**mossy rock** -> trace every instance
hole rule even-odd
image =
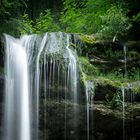
[[[85,42],[86,44],[91,45],[97,42],[96,41],[96,40],[94,36],[85,35],[81,35],[81,41]]]
[[[131,91],[136,94],[140,93],[140,81],[136,81],[136,82],[131,83]]]
[[[93,78],[89,79],[94,81],[94,85],[93,85],[95,88],[95,100],[106,100],[106,96],[107,96],[111,99],[115,93],[116,94],[118,92],[122,93],[122,88],[124,88],[125,92],[125,100],[129,102],[132,100],[131,97],[131,96],[135,96],[133,97],[133,101],[139,101],[138,99],[140,96],[140,88],[139,84],[140,85],[139,81],[135,82],[130,82],[132,83],[117,80],[113,80],[103,77],[97,77],[95,78],[91,77]]]
[[[136,41],[128,41],[125,45],[130,48],[136,47],[140,47],[140,40]]]
[[[121,82],[116,80],[116,81],[111,80],[103,77],[99,77],[99,78],[94,79],[96,84],[102,85],[105,86],[109,85],[115,88],[119,88],[123,85],[122,84]]]

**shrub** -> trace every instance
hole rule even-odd
[[[34,34],[32,33],[41,34],[47,32],[59,31],[60,29],[58,25],[58,24],[55,23],[53,17],[53,15],[52,15],[50,10],[45,10],[45,11],[40,13],[39,17],[34,21],[29,18],[28,14],[24,14],[21,18],[17,19],[15,19],[18,23],[18,28],[19,32],[21,35],[26,34]]]

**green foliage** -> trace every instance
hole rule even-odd
[[[3,16],[10,15],[10,11],[6,9],[8,9],[11,8],[13,4],[12,2],[8,2],[7,0],[3,0],[2,3],[1,5],[0,3],[0,16]]]
[[[90,63],[87,57],[79,57],[79,59],[83,65],[85,65],[87,68],[90,64]]]
[[[132,21],[137,22],[139,22],[140,20],[140,12],[138,13],[132,17]]]
[[[135,67],[132,67],[129,71],[130,74],[129,79],[135,80],[139,80],[140,78],[140,69]]]
[[[105,76],[112,78],[113,79],[117,79],[123,81],[129,81],[127,82],[131,81],[138,80],[140,79],[140,69],[135,67],[133,67],[128,70],[127,71],[127,75],[125,78],[124,75],[120,69],[120,71],[118,70],[114,70],[112,71],[108,74]]]
[[[121,51],[116,51],[112,50],[112,47],[108,47],[105,53],[106,56],[110,58],[116,59],[124,57],[123,55],[124,55],[121,49]]]
[[[113,109],[117,108],[122,107],[123,102],[121,96],[120,97],[120,92],[116,92],[118,93],[113,94],[113,96],[111,100],[108,99],[108,96],[106,96],[107,105],[112,109]]]
[[[1,0],[0,3],[0,26],[1,24],[0,31],[0,35],[4,33],[8,33],[12,35],[16,35],[18,34],[17,30],[16,26],[17,28],[17,23],[14,19],[13,21],[13,18],[18,16],[20,13],[21,6],[22,7],[26,7],[27,6],[24,0]]]
[[[89,58],[84,57],[80,57],[79,59],[81,63],[82,69],[82,70],[84,73],[88,73],[89,67],[89,65],[91,65],[88,59]]]
[[[26,6],[26,4],[24,0],[19,0],[21,1],[17,0],[11,0],[13,1],[9,0],[1,0],[0,5],[0,17],[4,19],[5,19],[14,15],[17,15],[17,13],[20,7],[24,6],[22,5]]]
[[[17,29],[18,25],[16,21],[16,20],[11,18],[9,21],[5,21],[4,23],[1,23],[0,31],[0,35],[4,34],[2,33],[7,33],[14,36],[18,35],[18,30]]]
[[[91,34],[97,33],[101,28],[102,21],[100,17],[102,15],[103,15],[110,6],[112,3],[112,1],[110,0],[87,0],[86,6],[85,9],[85,14],[86,22],[85,26],[87,31],[86,32],[86,33]]]
[[[80,78],[82,84],[85,85],[85,80],[90,80],[88,81],[93,80],[93,77],[92,76],[97,74],[99,71],[99,70],[90,63],[88,58],[86,57],[79,57],[79,64],[80,76],[81,80]]]
[[[99,71],[97,67],[96,67],[90,63],[87,57],[79,57],[79,59],[82,69],[83,72],[89,76],[92,75],[98,75]],[[89,80],[90,80],[90,78],[86,78]]]
[[[109,35],[113,35],[117,34],[119,35],[123,35],[130,29],[131,25],[129,21],[129,19],[126,15],[125,11],[119,6],[113,6],[109,8],[104,14],[100,16],[102,20],[101,31],[103,33]]]
[[[123,9],[122,6],[114,1],[108,0],[88,0],[86,1],[84,0],[80,2],[81,1],[66,0],[65,2],[64,0],[64,7],[65,7],[61,14],[60,23],[61,23],[61,27],[64,31],[69,32],[73,32],[89,34],[101,33],[106,35],[107,36],[113,36],[117,33],[119,35],[124,35],[128,30],[131,26],[129,19],[126,15],[126,9]]]
[[[43,12],[41,12],[39,16],[36,20],[37,21],[34,21],[30,19],[28,14],[24,14],[21,18],[17,19],[15,19],[18,23],[19,26],[18,27],[19,33],[22,34],[33,34],[33,33],[37,34],[41,34],[47,32],[59,31],[60,29],[58,25],[58,24],[55,23],[53,17],[53,15],[52,15],[50,10],[46,10]]]
[[[21,35],[26,34],[30,34],[35,33],[35,29],[33,25],[34,23],[29,17],[27,14],[24,14],[21,19],[15,19],[16,22],[17,20],[18,26],[18,30]]]
[[[60,21],[61,29],[62,27],[63,31],[76,33],[87,33],[87,29],[88,30],[86,26],[87,22],[86,19],[87,21],[86,17],[87,19],[87,13],[86,9],[84,5],[86,4],[86,1],[84,0],[81,1],[77,0],[79,1],[70,0],[66,0],[64,1],[63,2],[64,8],[62,12],[61,13]]]
[[[34,23],[35,32],[38,33],[43,33],[48,32],[59,31],[60,29],[58,25],[54,22],[54,19],[52,14],[50,10],[45,10],[45,11],[40,13],[39,18],[36,19],[36,23]]]
[[[72,5],[66,6],[66,9],[61,13],[60,24],[63,31],[68,32],[78,33],[82,32],[81,33],[85,31],[86,30],[85,26],[86,22],[85,18],[83,14],[82,9],[76,8],[76,7],[75,3],[72,7]]]
[[[22,14],[24,15],[20,18],[15,18],[18,24],[19,24],[18,29],[20,34],[29,34],[36,33],[38,34],[46,32],[62,31],[67,32],[75,33],[94,34],[99,33],[104,34],[108,37],[113,36],[117,33],[119,35],[124,35],[132,25],[129,23],[129,19],[127,16],[126,9],[122,8],[121,0],[118,2],[110,0],[75,0],[63,0],[63,5],[64,7],[61,12],[60,15],[59,21],[54,21],[54,16],[51,11],[47,9],[43,12],[40,13],[39,17],[33,20],[32,20],[28,14]],[[15,0],[12,2],[7,0],[3,0],[5,6],[1,6],[0,11],[1,16],[3,15],[5,18],[5,15],[11,16],[13,13],[13,15],[17,14],[18,16],[18,10],[15,10],[22,6],[27,8],[27,4],[26,4],[25,0],[20,0],[22,1]],[[137,16],[137,20],[138,18],[140,16]],[[16,11],[17,13],[14,12]]]

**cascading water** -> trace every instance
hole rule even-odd
[[[123,87],[121,87],[122,95],[122,102],[123,116],[123,139],[125,139],[125,88]],[[127,50],[126,45],[123,46],[124,58],[124,76],[126,79],[127,75]]]
[[[70,49],[70,45],[71,39],[70,35],[61,32],[57,33],[46,33],[43,37],[36,35],[24,36],[19,39],[16,39],[8,35],[4,36],[6,37],[6,85],[5,108],[5,112],[4,125],[5,129],[4,140],[38,140],[39,136],[39,122],[40,102],[41,93],[44,93],[43,97],[44,99],[44,104],[48,98],[57,98],[58,100],[63,99],[67,99],[71,100],[74,104],[74,118],[77,119],[77,109],[76,105],[78,102],[78,83],[78,79],[77,60],[76,55],[73,50]],[[46,120],[46,106],[44,109],[44,120]],[[46,124],[44,124],[44,129],[46,129]],[[67,137],[65,133],[65,139]],[[65,119],[66,121],[66,114]],[[46,140],[46,134],[45,135]]]
[[[122,104],[123,118],[123,139],[125,139],[125,88],[123,87],[121,87],[122,95]]]
[[[124,69],[125,67],[124,74],[126,78],[127,75],[127,49],[125,45],[124,45],[123,49],[124,53]]]
[[[28,72],[28,67],[26,50],[23,47],[19,40],[15,40],[15,39],[7,35],[6,36],[6,84],[6,89],[5,104],[5,108],[4,125],[5,133],[4,140],[30,140],[31,136],[30,135],[30,101],[29,88],[28,77],[29,79]]]
[[[94,82],[92,81],[87,81],[86,79],[86,75],[83,73],[85,84],[85,89],[86,97],[87,111],[87,140],[91,139],[90,138],[90,112],[89,114],[90,104],[91,106],[93,102],[94,90]],[[93,119],[93,113],[91,110],[91,119]],[[93,120],[91,120],[91,123],[93,123]]]

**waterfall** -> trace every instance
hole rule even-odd
[[[5,105],[5,110],[4,123],[5,135],[4,139],[7,140],[30,140],[30,101],[29,88],[28,77],[29,79],[28,71],[28,67],[27,56],[25,48],[22,45],[19,40],[15,40],[15,39],[7,35],[5,35],[6,41],[6,86]]]
[[[124,65],[125,69],[124,74],[126,78],[127,75],[127,49],[125,45],[124,45],[123,49],[124,53]]]
[[[48,98],[54,98],[58,100],[67,99],[73,101],[74,118],[77,119],[77,112],[78,112],[76,104],[78,103],[78,80],[77,57],[75,52],[71,48],[71,35],[60,32],[54,33],[47,33],[42,36],[36,35],[25,35],[18,39],[16,39],[8,35],[5,35],[6,41],[6,46],[5,44],[6,51],[5,56],[6,54],[6,85],[5,106],[4,113],[5,111],[4,122],[5,133],[4,136],[4,140],[38,140],[39,138],[40,103],[42,102],[41,96],[43,96],[43,101],[45,105]],[[45,123],[46,121],[46,107],[44,107],[44,117]],[[45,140],[47,136],[46,129],[46,123],[44,125],[45,133]],[[66,121],[66,114],[65,119]],[[66,105],[65,108],[66,111]]]
[[[125,139],[125,89],[122,85],[121,89],[122,93],[122,104],[123,118],[123,139]],[[124,76],[126,79],[127,75],[127,50],[125,45],[123,46],[124,56],[124,69],[125,67],[124,72]]]
[[[86,108],[87,112],[87,140],[91,139],[90,138],[90,114],[89,109],[90,111],[90,107],[93,103],[94,91],[94,82],[92,81],[87,81],[86,79],[86,75],[83,73],[85,84],[85,90],[86,96],[86,100],[87,110]],[[91,110],[91,123],[93,123],[93,113]]]
[[[71,89],[70,87],[72,94],[73,92],[73,102],[77,104],[77,64],[74,54],[73,56],[73,51],[69,48],[70,44],[69,43],[69,39],[70,39],[68,35],[67,37],[67,48],[66,46],[68,53],[68,55],[70,59],[69,62],[68,69],[70,76],[69,74],[70,81],[70,85]]]
[[[86,91],[86,98],[87,104],[86,102],[87,106],[87,140],[89,140],[89,134],[90,136],[89,132],[89,128],[90,130],[89,126],[89,122],[90,124],[89,119],[90,119],[89,116],[89,99],[88,86],[87,81],[85,85],[85,91],[86,89],[85,93]]]
[[[122,104],[123,118],[123,139],[125,139],[125,88],[123,87],[121,87],[122,95]]]

